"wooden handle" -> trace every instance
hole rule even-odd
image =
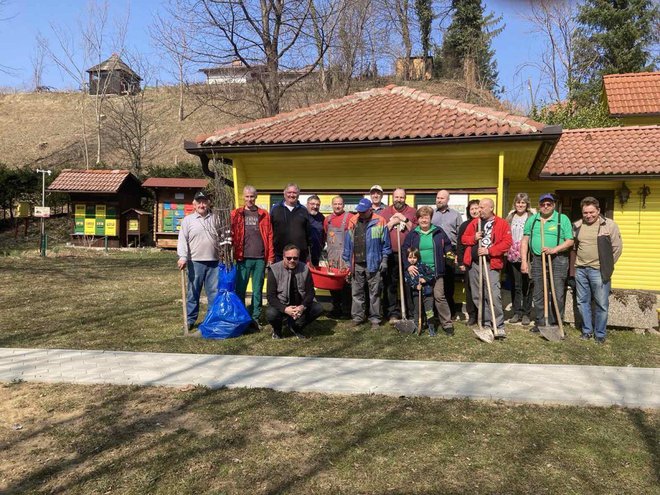
[[[548,327],[548,311],[547,278],[546,256],[543,251],[544,247],[544,220],[541,220],[540,224],[541,244],[542,273],[543,288],[544,300],[544,325]]]
[[[400,238],[400,231],[396,225],[397,231],[397,236],[398,258],[399,280],[401,303],[401,315],[402,319],[406,320],[406,312],[404,292],[404,286],[402,262],[402,258]]]
[[[183,314],[184,336],[187,336],[189,332],[188,331],[187,313],[186,304],[186,291],[185,268],[180,270],[181,274],[180,278],[181,280],[182,305]]]

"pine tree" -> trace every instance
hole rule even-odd
[[[659,59],[651,54],[652,47],[659,39],[657,28],[660,21],[660,10],[655,0],[586,0],[579,9],[578,20],[580,26],[577,32],[575,59],[581,76],[577,86],[576,97],[581,103],[594,102],[599,98],[602,86],[602,77],[608,74],[653,71]]]
[[[498,27],[502,17],[496,18],[493,13],[484,16],[484,10],[481,0],[452,0],[452,20],[446,32],[441,49],[440,74],[444,77],[465,79],[468,84],[475,82],[486,89],[492,90],[496,88],[498,75],[497,64],[494,58],[494,51],[491,47],[491,40],[503,30],[504,26]]]

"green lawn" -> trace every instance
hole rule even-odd
[[[558,363],[657,367],[660,363],[660,339],[653,335],[637,335],[630,331],[612,331],[605,346],[579,340],[577,330],[569,328],[567,341],[551,344],[521,326],[509,326],[507,340],[489,345],[477,340],[468,328],[458,323],[455,337],[401,336],[387,324],[376,332],[365,327],[357,331],[347,328],[346,323],[323,318],[309,327],[310,340],[304,342],[289,338],[273,342],[268,331],[223,341],[213,341],[182,337],[181,288],[175,253],[152,250],[111,252],[60,248],[56,253],[42,259],[33,252],[22,252],[15,256],[0,257],[0,285],[2,289],[2,310],[0,314],[0,347],[69,348],[227,354],[308,356],[495,362]]]
[[[276,392],[262,389],[212,390],[201,388],[177,389],[103,386],[52,385],[19,383],[0,385],[0,492],[4,494],[54,493],[81,494],[346,494],[494,494],[659,494],[660,469],[658,447],[659,412],[608,408],[518,406],[460,400],[371,396],[332,396]]]

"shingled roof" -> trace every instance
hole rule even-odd
[[[328,143],[375,142],[385,140],[391,141],[424,138],[474,137],[540,134],[546,126],[527,118],[491,108],[478,106],[404,87],[389,85],[274,116],[218,130],[210,135],[197,136],[196,142],[204,146],[213,146],[239,148],[244,146]]]
[[[114,193],[118,192],[124,182],[128,180],[135,180],[139,185],[139,180],[127,170],[93,170],[71,169],[65,169],[59,175],[51,184],[48,188],[48,191],[59,192],[87,192]]]
[[[143,187],[162,188],[189,188],[204,189],[208,184],[208,179],[188,178],[166,178],[150,177],[142,184]]]
[[[540,177],[569,176],[578,176],[637,175],[660,174],[660,126],[638,126],[565,130],[542,172]]]
[[[605,92],[610,114],[617,117],[629,116],[660,115],[660,72],[649,72],[645,73],[634,73],[605,75],[603,79]]]

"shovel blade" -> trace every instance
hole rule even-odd
[[[539,331],[542,336],[548,341],[557,342],[561,341],[564,337],[561,330],[558,326],[549,325],[545,326],[539,326]]]
[[[493,343],[494,341],[494,336],[491,330],[486,329],[482,328],[477,328],[473,329],[473,331],[478,338],[482,341],[488,343]]]
[[[417,329],[414,321],[410,320],[400,320],[393,324],[399,332],[403,334],[410,334],[415,333]]]

